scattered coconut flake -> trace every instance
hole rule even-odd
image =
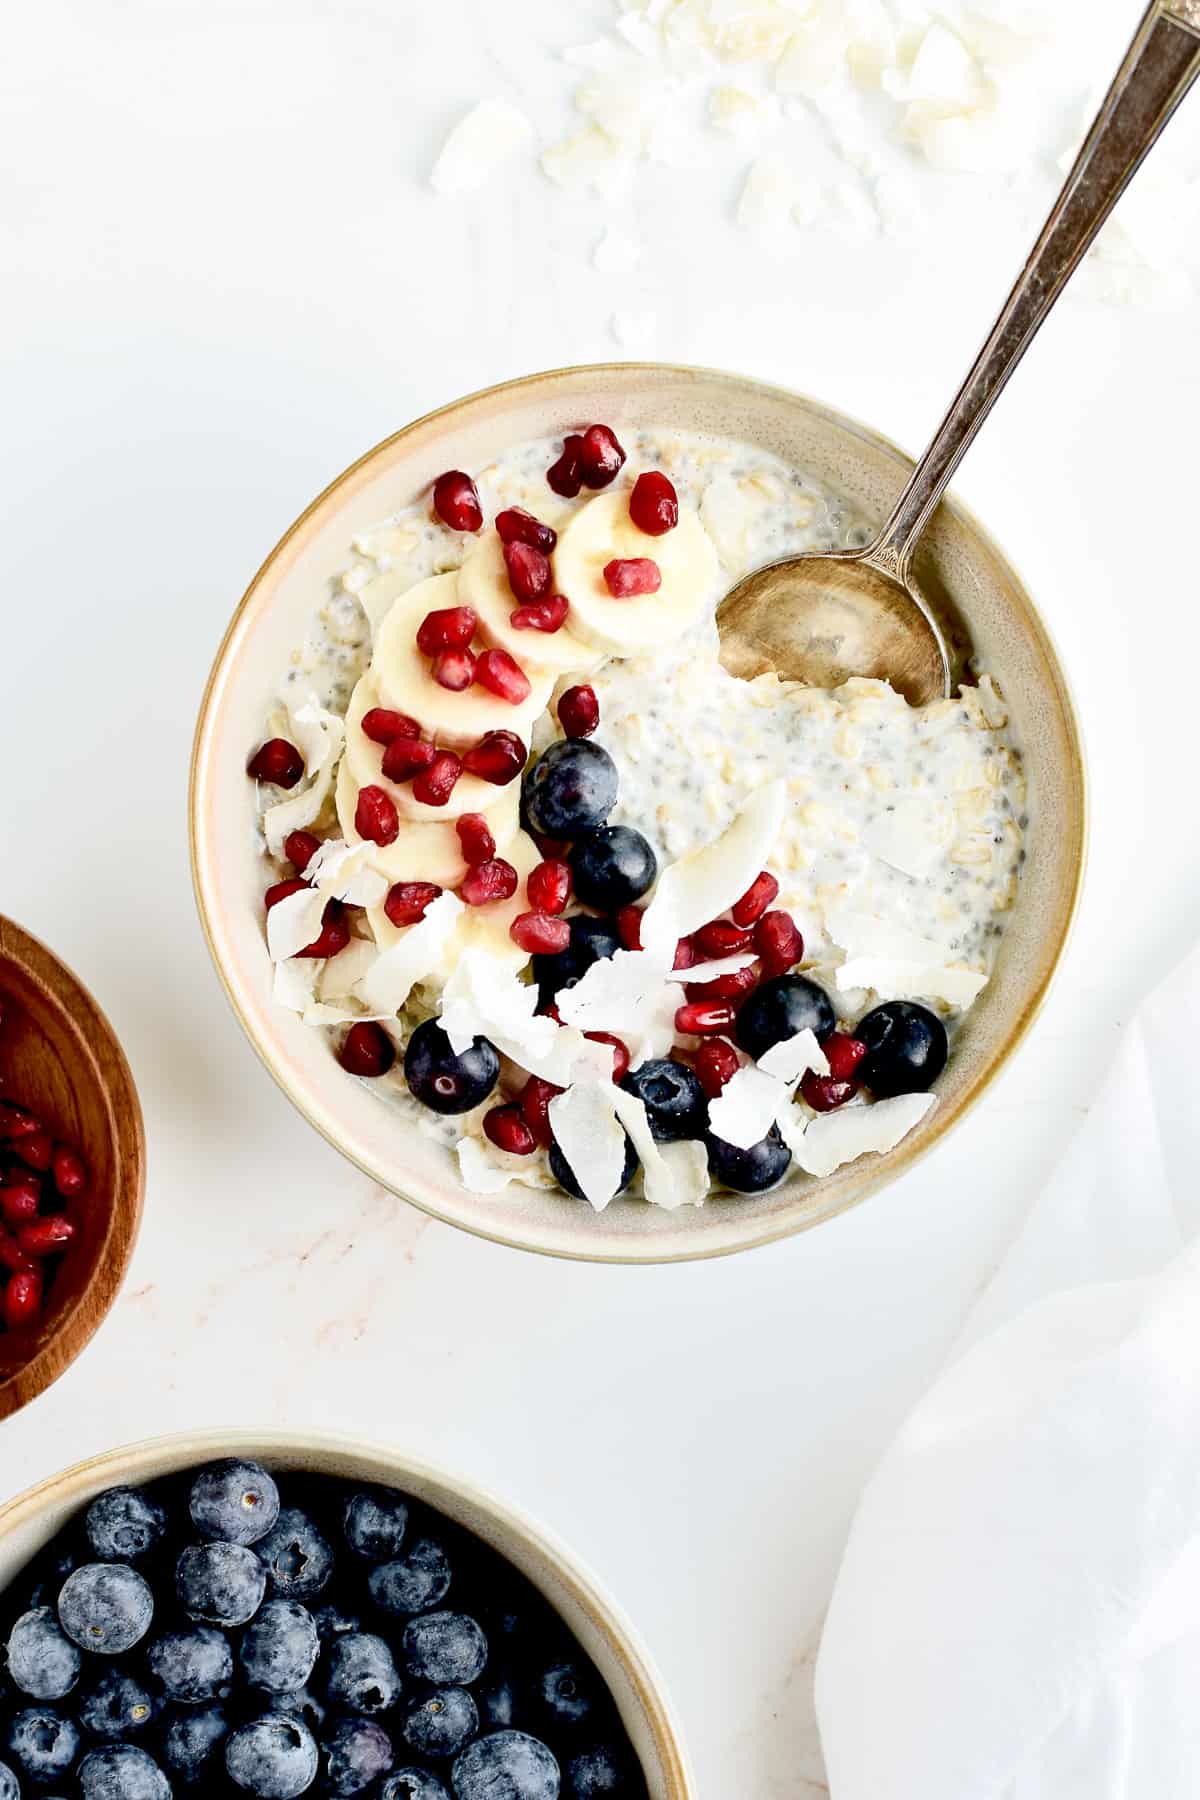
[[[805,1073],[812,1072],[823,1076],[829,1074],[829,1064],[813,1031],[807,1028],[771,1046],[758,1060],[757,1066],[759,1070],[774,1077],[790,1088],[795,1086]]]
[[[481,101],[455,125],[445,142],[430,174],[431,186],[442,195],[459,195],[481,189],[513,155],[528,148],[534,140],[533,128],[525,114],[508,100],[496,97]]]
[[[869,1103],[851,1104],[808,1120],[802,1131],[798,1127],[798,1108],[784,1133],[798,1164],[806,1173],[821,1179],[837,1168],[869,1152],[884,1153],[894,1148],[927,1114],[936,1103],[936,1096],[928,1092],[898,1096]]]
[[[617,1091],[610,1082],[577,1082],[549,1102],[548,1115],[555,1140],[586,1199],[598,1213],[604,1210],[619,1190],[625,1157],[625,1133],[615,1111],[611,1095]]]
[[[947,114],[972,112],[986,99],[986,88],[979,64],[963,40],[945,23],[934,20],[921,39],[906,75],[895,69],[883,71],[880,85],[896,100],[906,102],[927,102],[942,108]]]
[[[432,901],[421,920],[406,929],[397,944],[380,953],[356,986],[355,993],[371,1013],[393,1018],[405,1003],[413,987],[438,967],[464,907],[456,895],[447,891]]]
[[[715,960],[696,964],[688,968],[669,971],[665,979],[682,984],[702,984],[741,970],[752,965],[757,959],[755,952],[740,952]]]
[[[278,961],[274,968],[273,997],[276,1002],[289,1010],[303,1014],[312,1001],[315,983],[321,965],[313,960],[292,960]],[[331,966],[335,959],[325,966]]]
[[[320,974],[316,986],[317,997],[323,1002],[332,1002],[345,999],[350,996],[360,980],[365,976],[380,952],[374,942],[365,938],[354,938],[336,956],[326,960],[320,967]]]
[[[592,253],[592,265],[601,272],[612,274],[625,274],[631,272],[641,260],[641,249],[636,240],[616,226],[610,223]]]
[[[729,1080],[717,1098],[709,1103],[710,1130],[724,1141],[739,1148],[748,1149],[765,1137],[781,1111],[790,1103],[789,1089],[782,1080],[749,1063],[738,1069]]]
[[[273,961],[280,962],[293,957],[315,941],[319,934],[327,898],[315,889],[306,888],[287,896],[269,909],[266,920],[268,950]]]
[[[914,879],[923,880],[939,862],[953,840],[955,825],[953,812],[946,803],[917,795],[902,795],[863,829],[860,840],[869,853]]]
[[[671,961],[677,940],[728,909],[743,895],[769,861],[783,824],[787,805],[785,781],[779,778],[760,787],[741,807],[729,826],[711,843],[689,853],[662,871],[642,921],[642,943],[647,952],[671,950]]]
[[[271,806],[263,813],[262,822],[268,848],[273,855],[281,856],[285,838],[294,830],[307,828],[317,820],[331,790],[334,767],[344,742],[344,722],[319,704],[311,694],[297,709],[288,708],[288,736],[304,757],[307,784],[301,791]]]
[[[558,185],[566,187],[591,187],[607,197],[618,197],[628,185],[633,167],[633,158],[596,124],[586,126],[543,154],[541,164],[544,173]]]
[[[737,85],[725,85],[713,90],[709,95],[708,116],[713,128],[737,136],[746,136],[760,133],[776,122],[778,115],[778,102],[771,96],[761,96]]]
[[[325,840],[314,854],[305,870],[305,878],[328,897],[336,898],[348,904],[369,907],[380,905],[385,897],[389,886],[388,879],[371,866],[373,847],[368,841],[352,846],[339,839]]]
[[[648,1202],[671,1212],[684,1205],[701,1204],[708,1192],[707,1158],[702,1144],[693,1142],[662,1146],[654,1139],[645,1105],[638,1097],[618,1087],[612,1087],[608,1096],[614,1111],[627,1132],[641,1161],[644,1195]]]
[[[835,973],[836,986],[840,992],[868,990],[888,999],[937,999],[952,1007],[963,1009],[970,1006],[987,983],[988,977],[967,969],[909,961],[901,961],[870,957],[851,958],[838,967]]]
[[[515,1181],[521,1181],[528,1172],[528,1160],[501,1151],[486,1140],[468,1136],[461,1139],[456,1146],[460,1177],[470,1191],[488,1196],[502,1191]]]
[[[855,905],[852,896],[849,900],[837,902],[827,907],[825,913],[826,930],[833,941],[851,958],[868,957],[930,964],[946,962],[945,950],[941,945],[906,928],[895,921],[866,911]]]
[[[760,156],[750,167],[738,202],[736,218],[739,226],[760,236],[776,236],[790,228],[792,210],[800,196],[797,178],[781,152],[769,151]]]
[[[609,1076],[611,1072],[611,1049],[587,1041],[580,1031],[536,1013],[537,989],[522,982],[515,970],[501,964],[484,950],[470,950],[458,958],[442,993],[440,1021],[456,1053],[461,1053],[477,1034],[487,1037],[501,1053],[529,1073],[564,1087],[581,1075]]]

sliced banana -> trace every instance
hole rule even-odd
[[[511,612],[520,604],[509,585],[502,543],[494,528],[489,528],[469,553],[460,570],[458,580],[458,603],[472,606],[479,618],[479,637],[488,644],[505,649],[524,665],[525,659],[533,655],[539,663],[559,675],[569,672],[588,672],[602,660],[602,653],[573,634],[569,621],[555,633],[543,633],[515,628],[510,621]]]
[[[454,823],[449,820],[433,824],[403,822],[394,844],[375,847],[369,862],[391,883],[426,880],[444,888],[456,888],[464,878],[467,867]],[[354,818],[359,786],[345,757],[339,770],[336,794],[338,820],[346,843],[355,844],[362,842]],[[519,827],[519,795],[515,791],[486,815],[497,844],[497,853],[506,856]]]
[[[382,773],[383,748],[365,736],[361,722],[366,712],[382,704],[374,677],[369,671],[355,687],[346,715],[346,744],[342,767],[350,766],[356,786],[379,785],[392,797],[402,820],[418,825],[451,822],[467,812],[482,812],[492,823],[493,815],[504,825],[507,840],[517,827],[521,783],[518,777],[503,788],[466,773],[461,775],[444,807],[431,806],[416,799],[410,783],[397,784],[385,779]],[[492,833],[500,840],[495,824]]]
[[[377,631],[372,666],[382,704],[415,717],[438,745],[460,750],[475,744],[486,732],[503,729],[514,732],[527,743],[533,723],[546,706],[556,672],[538,663],[528,651],[517,658],[532,686],[526,700],[514,706],[477,683],[459,692],[444,688],[433,679],[430,660],[417,648],[416,633],[428,612],[458,605],[457,575],[432,576],[397,597]]]
[[[717,551],[695,512],[681,505],[677,527],[657,538],[641,532],[629,516],[629,488],[598,495],[575,515],[561,535],[552,558],[555,589],[568,597],[573,632],[603,651],[623,655],[649,651],[678,637],[712,605],[719,576]],[[604,582],[603,569],[609,561],[650,557],[659,567],[662,579],[658,591],[625,599],[613,598]]]
[[[519,913],[528,909],[526,882],[528,875],[541,859],[537,845],[521,830],[500,854],[516,868],[519,879],[518,889],[511,899],[479,907],[466,907],[458,919],[446,949],[443,974],[448,974],[458,958],[469,949],[483,950],[490,958],[510,969],[520,969],[528,960],[528,954],[514,943],[509,933],[510,924]],[[398,941],[405,929],[392,925],[382,906],[368,908],[368,921],[380,949],[385,950]]]

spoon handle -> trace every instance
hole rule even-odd
[[[1200,0],[1155,0],[1148,9],[1040,235],[991,332],[885,526],[862,558],[902,582],[917,540],[961,460],[1007,380],[1118,199],[1200,70]]]

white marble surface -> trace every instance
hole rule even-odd
[[[1134,999],[1182,947],[1200,902],[1200,845],[1194,828],[1196,592],[1173,558],[1194,524],[1199,308],[1157,313],[1067,302],[1033,349],[957,484],[1026,574],[1074,676],[1090,747],[1096,818],[1086,904],[1063,977],[1017,1064],[958,1134],[905,1182],[821,1232],[733,1261],[653,1271],[559,1265],[486,1246],[432,1223],[366,1183],[308,1130],[260,1068],[220,995],[194,920],[186,858],[185,777],[194,713],[210,658],[247,576],[296,512],[361,449],[443,398],[527,369],[612,356],[613,281],[587,265],[607,209],[556,194],[531,173],[457,206],[437,201],[423,182],[439,137],[464,105],[489,90],[530,95],[548,127],[565,85],[548,52],[611,16],[605,0],[416,7],[411,0],[205,0],[45,0],[10,24],[0,82],[0,514],[6,780],[0,905],[46,938],[92,986],[130,1051],[151,1140],[147,1221],[127,1290],[93,1347],[48,1396],[0,1430],[0,1499],[86,1453],[162,1429],[264,1421],[366,1432],[461,1467],[546,1519],[573,1543],[636,1618],[678,1704],[703,1793],[787,1798],[825,1791],[806,1719],[807,1656],[857,1491],[892,1427],[923,1386],[1088,1099]],[[963,185],[919,254],[881,240],[854,250],[816,237],[785,258],[733,236],[726,192],[689,193],[681,175],[656,173],[623,209],[649,248],[625,298],[656,313],[658,355],[741,369],[816,393],[915,447],[931,426],[1028,242],[1029,221],[998,219]],[[1081,76],[1110,66],[1135,9],[1105,0],[1081,49]]]

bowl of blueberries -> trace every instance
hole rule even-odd
[[[394,1454],[338,1440],[230,1434],[163,1440],[111,1453],[49,1480],[0,1511],[0,1800],[164,1800],[187,1793],[255,1800],[291,1800],[305,1794],[373,1800],[693,1800],[694,1790],[662,1687],[625,1622],[569,1554],[541,1529],[460,1480]]]

